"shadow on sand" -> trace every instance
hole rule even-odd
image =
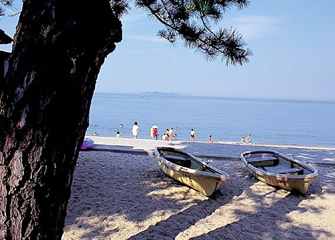
[[[321,198],[326,193],[335,194],[335,187],[334,174],[327,174],[334,171],[334,167],[320,169],[320,175],[325,176],[313,182],[306,197],[260,183],[246,171],[240,162],[232,161],[214,161],[213,165],[225,171],[231,175],[231,181],[223,184],[213,197],[208,198],[168,177],[161,172],[154,158],[146,155],[140,155],[106,152],[103,161],[95,156],[97,152],[93,151],[86,151],[81,153],[76,167],[66,223],[66,227],[72,227],[84,230],[85,233],[81,235],[80,239],[108,239],[113,238],[113,234],[123,231],[122,226],[100,226],[99,221],[113,222],[113,216],[122,216],[135,226],[139,226],[159,212],[161,220],[152,223],[147,227],[139,230],[125,239],[158,239],[174,239],[178,236],[182,239],[191,239],[185,236],[179,236],[184,232],[201,221],[216,214],[219,209],[220,219],[227,211],[237,219],[227,224],[214,223],[219,226],[210,228],[192,239],[312,239],[327,238],[331,239],[335,237],[332,233],[325,230],[318,230],[312,226],[295,224],[288,215],[293,212],[312,212],[319,215],[324,209],[317,207],[302,207],[298,205],[305,199]],[[245,211],[246,207],[236,207],[236,203],[252,202],[252,211]],[[96,222],[85,221],[90,217],[94,217]]]

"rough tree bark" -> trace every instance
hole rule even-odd
[[[0,239],[60,239],[62,235],[67,204],[69,198],[73,172],[84,135],[88,125],[89,110],[97,76],[106,56],[115,49],[115,42],[121,41],[121,23],[114,15],[107,0],[99,0],[92,2],[76,0],[69,1],[55,0],[25,0],[17,29],[9,70],[4,81],[0,81]]]

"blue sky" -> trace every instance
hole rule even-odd
[[[251,0],[247,8],[240,10],[232,8],[225,13],[221,26],[236,28],[243,36],[253,54],[250,58],[250,62],[242,66],[228,66],[219,59],[215,61],[207,61],[201,53],[184,47],[182,43],[173,46],[156,36],[157,32],[162,27],[158,22],[148,19],[145,11],[133,8],[129,13],[122,18],[123,28],[123,41],[117,45],[116,51],[109,55],[104,64],[99,75],[95,92],[125,93],[139,93],[149,91],[172,92],[189,95],[207,96],[265,98],[327,100],[335,101],[335,75],[334,71],[335,65],[335,17],[334,13],[335,5],[335,0]],[[0,26],[9,36],[14,34],[17,18],[1,18]]]

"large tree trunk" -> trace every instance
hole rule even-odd
[[[17,29],[9,70],[4,81],[0,81],[0,239],[60,239],[62,235],[67,204],[69,198],[73,172],[88,123],[89,110],[97,76],[106,56],[115,49],[115,42],[121,41],[121,23],[114,15],[107,0],[99,0],[92,2],[76,0],[69,1],[55,0],[38,1],[34,0],[25,0]]]

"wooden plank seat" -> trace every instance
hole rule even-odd
[[[274,156],[270,156],[262,157],[264,156],[258,157],[253,157],[255,156],[246,158],[247,162],[254,166],[255,167],[260,167],[273,166],[278,165],[279,161],[280,160],[276,157]]]
[[[191,163],[191,160],[186,157],[178,155],[163,155],[163,157],[167,160],[172,162],[178,165],[185,167],[190,167]]]
[[[251,157],[247,158],[247,161],[251,163],[252,162],[267,161],[274,161],[278,160],[278,158],[273,156],[268,156],[270,157]]]
[[[264,169],[265,170],[269,172],[277,173],[282,174],[303,174],[303,169],[299,167],[295,168],[291,168],[277,167],[263,167]]]

